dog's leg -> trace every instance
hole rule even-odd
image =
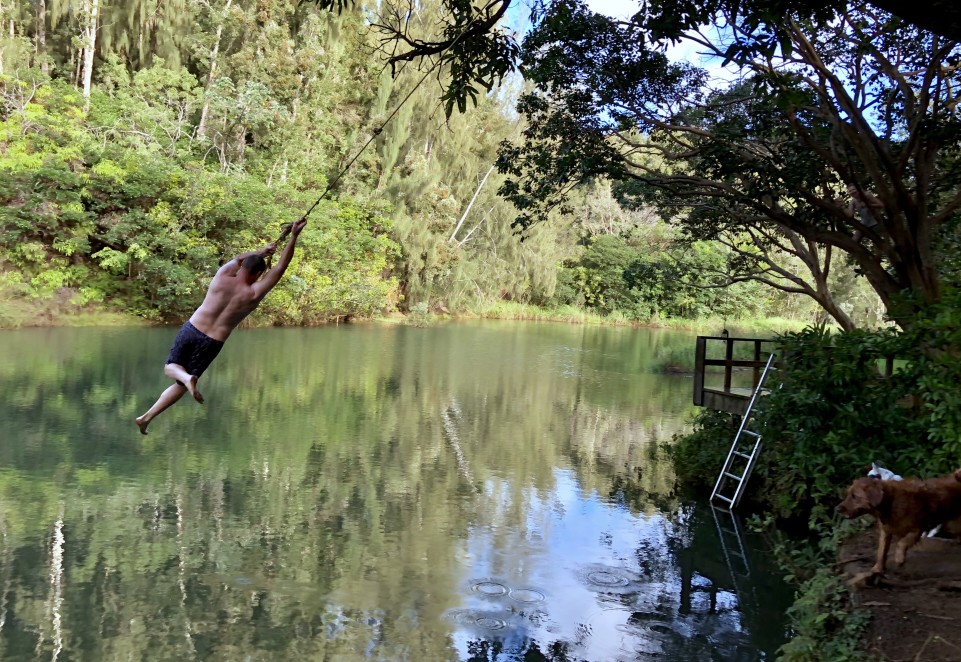
[[[886,529],[879,524],[878,529],[879,533],[879,537],[876,563],[872,569],[871,572],[875,574],[883,574],[885,567],[886,557],[890,543],[890,535]]]
[[[899,567],[903,565],[906,559],[906,553],[909,548],[918,542],[922,532],[919,530],[907,534],[900,539],[896,545],[895,558],[895,562]]]

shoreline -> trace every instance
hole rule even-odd
[[[498,305],[485,309],[427,314],[394,312],[375,317],[360,317],[340,316],[315,324],[279,324],[271,321],[254,318],[243,324],[245,328],[288,327],[314,327],[358,323],[420,326],[424,327],[453,322],[486,320],[559,323],[576,325],[716,333],[727,327],[734,333],[763,333],[772,334],[800,330],[812,322],[779,318],[764,318],[745,320],[726,320],[722,318],[631,320],[618,315],[604,317],[581,309],[570,308],[549,310],[521,304],[508,305]],[[14,318],[0,315],[0,331],[20,330],[36,328],[131,327],[163,327],[178,326],[178,322],[155,322],[129,313],[92,309],[71,312],[43,310]]]

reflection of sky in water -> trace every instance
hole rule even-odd
[[[457,649],[462,658],[468,657],[470,641],[480,638],[501,641],[506,652],[521,652],[530,638],[542,645],[561,640],[570,643],[569,655],[589,660],[626,660],[647,655],[667,655],[669,659],[689,659],[694,654],[725,656],[721,646],[733,653],[743,643],[741,616],[734,593],[718,590],[712,614],[707,589],[712,582],[695,573],[689,615],[680,615],[681,572],[669,557],[668,540],[682,535],[679,527],[661,514],[639,516],[594,494],[582,494],[571,471],[555,470],[556,489],[531,495],[525,531],[493,525],[472,528],[467,543],[462,608],[451,615]],[[486,496],[496,501],[502,511],[511,507],[507,485],[489,480],[484,487]],[[546,597],[545,601],[529,605],[512,600],[507,588],[535,589]]]

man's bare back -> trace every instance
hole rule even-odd
[[[266,293],[258,291],[257,282],[251,284],[236,274],[224,273],[222,269],[215,275],[208,288],[204,301],[190,318],[190,322],[205,334],[215,339],[225,341],[230,334],[259,304]]]
[[[197,381],[218,353],[231,332],[252,312],[279,281],[290,264],[300,232],[307,223],[303,219],[293,224],[290,239],[282,252],[277,265],[266,271],[265,259],[274,253],[277,244],[272,243],[260,250],[238,256],[220,268],[210,283],[205,299],[177,335],[163,372],[176,382],[164,391],[152,407],[135,420],[142,434],[147,434],[147,427],[151,420],[175,403],[188,391],[197,402],[203,403],[203,397],[197,389]]]

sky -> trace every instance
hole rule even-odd
[[[686,61],[707,70],[715,81],[733,81],[739,73],[732,67],[726,69],[722,68],[720,58],[706,56],[699,53],[697,47],[689,42],[683,42],[670,46],[667,50],[668,57],[673,61]],[[588,8],[597,13],[620,19],[628,19],[639,10],[640,0],[586,0]],[[529,17],[531,6],[530,0],[520,0],[514,3],[508,13],[508,23],[518,35],[523,35],[530,28]]]
[[[693,44],[686,42],[682,42],[668,48],[667,53],[669,58],[673,61],[686,61],[708,70],[712,76],[726,80],[735,78],[736,72],[723,69],[719,58],[700,55]],[[592,11],[612,17],[624,19],[630,18],[638,9],[640,4],[638,0],[587,0],[587,5]]]
[[[617,18],[628,18],[636,12],[640,3],[636,0],[588,0],[587,5],[592,11]]]

